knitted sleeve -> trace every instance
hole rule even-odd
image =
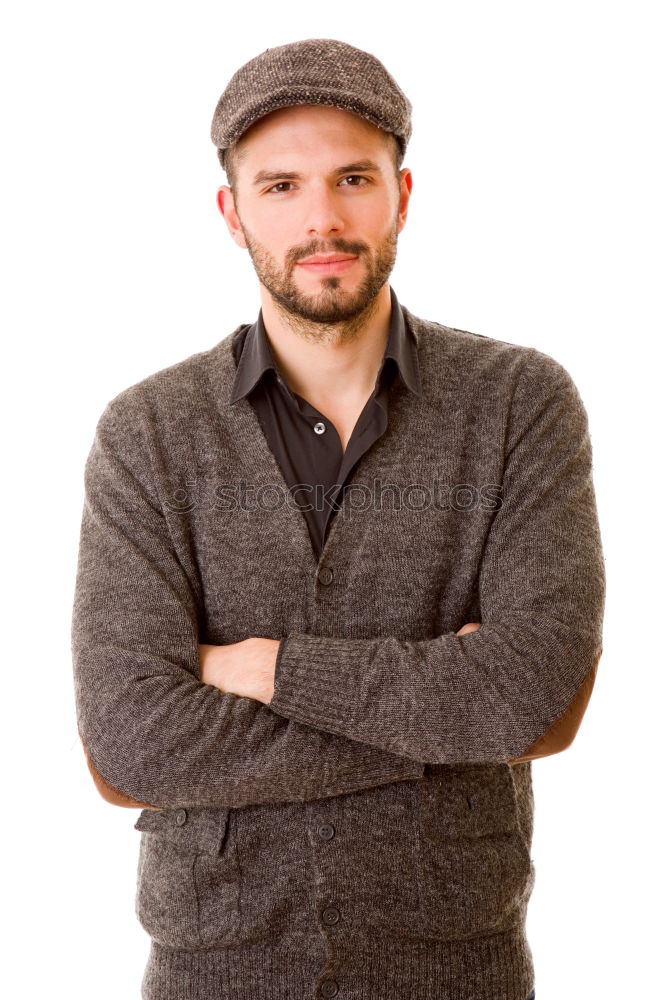
[[[493,516],[477,578],[482,628],[460,637],[453,632],[416,642],[394,637],[362,639],[290,634],[283,640],[280,673],[269,708],[282,715],[425,763],[512,762],[532,759],[563,751],[575,737],[591,693],[602,648],[602,623],[605,598],[605,572],[592,476],[592,456],[586,411],[569,373],[551,357],[530,348],[512,400],[506,440],[501,504]]]
[[[131,807],[222,806],[236,807],[265,802],[298,801],[335,795],[422,775],[424,767],[391,751],[377,749],[280,717],[258,701],[223,692],[198,678],[199,608],[187,576],[176,555],[152,479],[150,462],[157,460],[138,417],[140,410],[130,389],[109,402],[99,421],[85,468],[85,486],[71,631],[77,725],[89,769],[101,795],[114,804]]]

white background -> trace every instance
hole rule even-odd
[[[663,995],[664,881],[663,643],[660,637],[664,553],[662,517],[664,280],[664,34],[659,25],[660,4],[641,2],[443,2],[437,13],[423,4],[213,4],[118,0],[114,3],[7,4],[0,33],[2,89],[3,456],[4,680],[2,750],[4,790],[3,988],[14,997],[136,998],[150,942],[134,915],[138,811],[110,806],[93,787],[76,733],[69,630],[83,492],[83,468],[100,412],[112,396],[148,374],[213,345],[259,312],[259,291],[249,256],[232,243],[214,197],[225,180],[208,134],[215,103],[235,69],[266,48],[309,37],[336,37],[376,54],[413,103],[413,135],[404,164],[413,171],[414,188],[391,282],[402,302],[418,316],[546,351],[571,372],[588,410],[607,579],[604,651],[592,700],[572,748],[533,764],[536,806],[533,854],[537,875],[528,920],[539,1000],[616,1000]]]

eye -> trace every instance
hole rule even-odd
[[[367,185],[369,183],[368,179],[360,175],[348,175],[342,179],[343,181],[354,180],[363,182],[363,184],[359,184],[345,185],[347,186],[358,187]],[[287,187],[292,182],[278,182],[269,189],[268,193],[283,193],[285,192],[278,189]]]

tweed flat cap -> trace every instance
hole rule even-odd
[[[344,42],[327,38],[314,38],[270,48],[241,66],[230,79],[216,106],[211,129],[211,138],[217,149],[221,165],[225,169],[225,152],[257,120],[278,108],[301,104],[321,104],[334,106],[359,115],[378,127],[396,136],[404,153],[411,134],[411,104],[392,76],[375,56]]]

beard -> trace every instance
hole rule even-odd
[[[280,266],[267,249],[254,239],[239,220],[257,277],[270,294],[276,309],[295,332],[319,342],[330,341],[341,343],[352,340],[364,327],[377,308],[379,293],[393,270],[397,253],[398,219],[397,213],[388,232],[379,245],[373,249],[363,242],[334,239],[324,246],[319,241],[291,250],[287,255],[284,267]],[[309,293],[299,288],[293,276],[300,260],[315,254],[334,252],[357,255],[360,267],[365,263],[366,273],[358,286],[346,289],[343,275],[327,275],[318,279],[318,290]]]

